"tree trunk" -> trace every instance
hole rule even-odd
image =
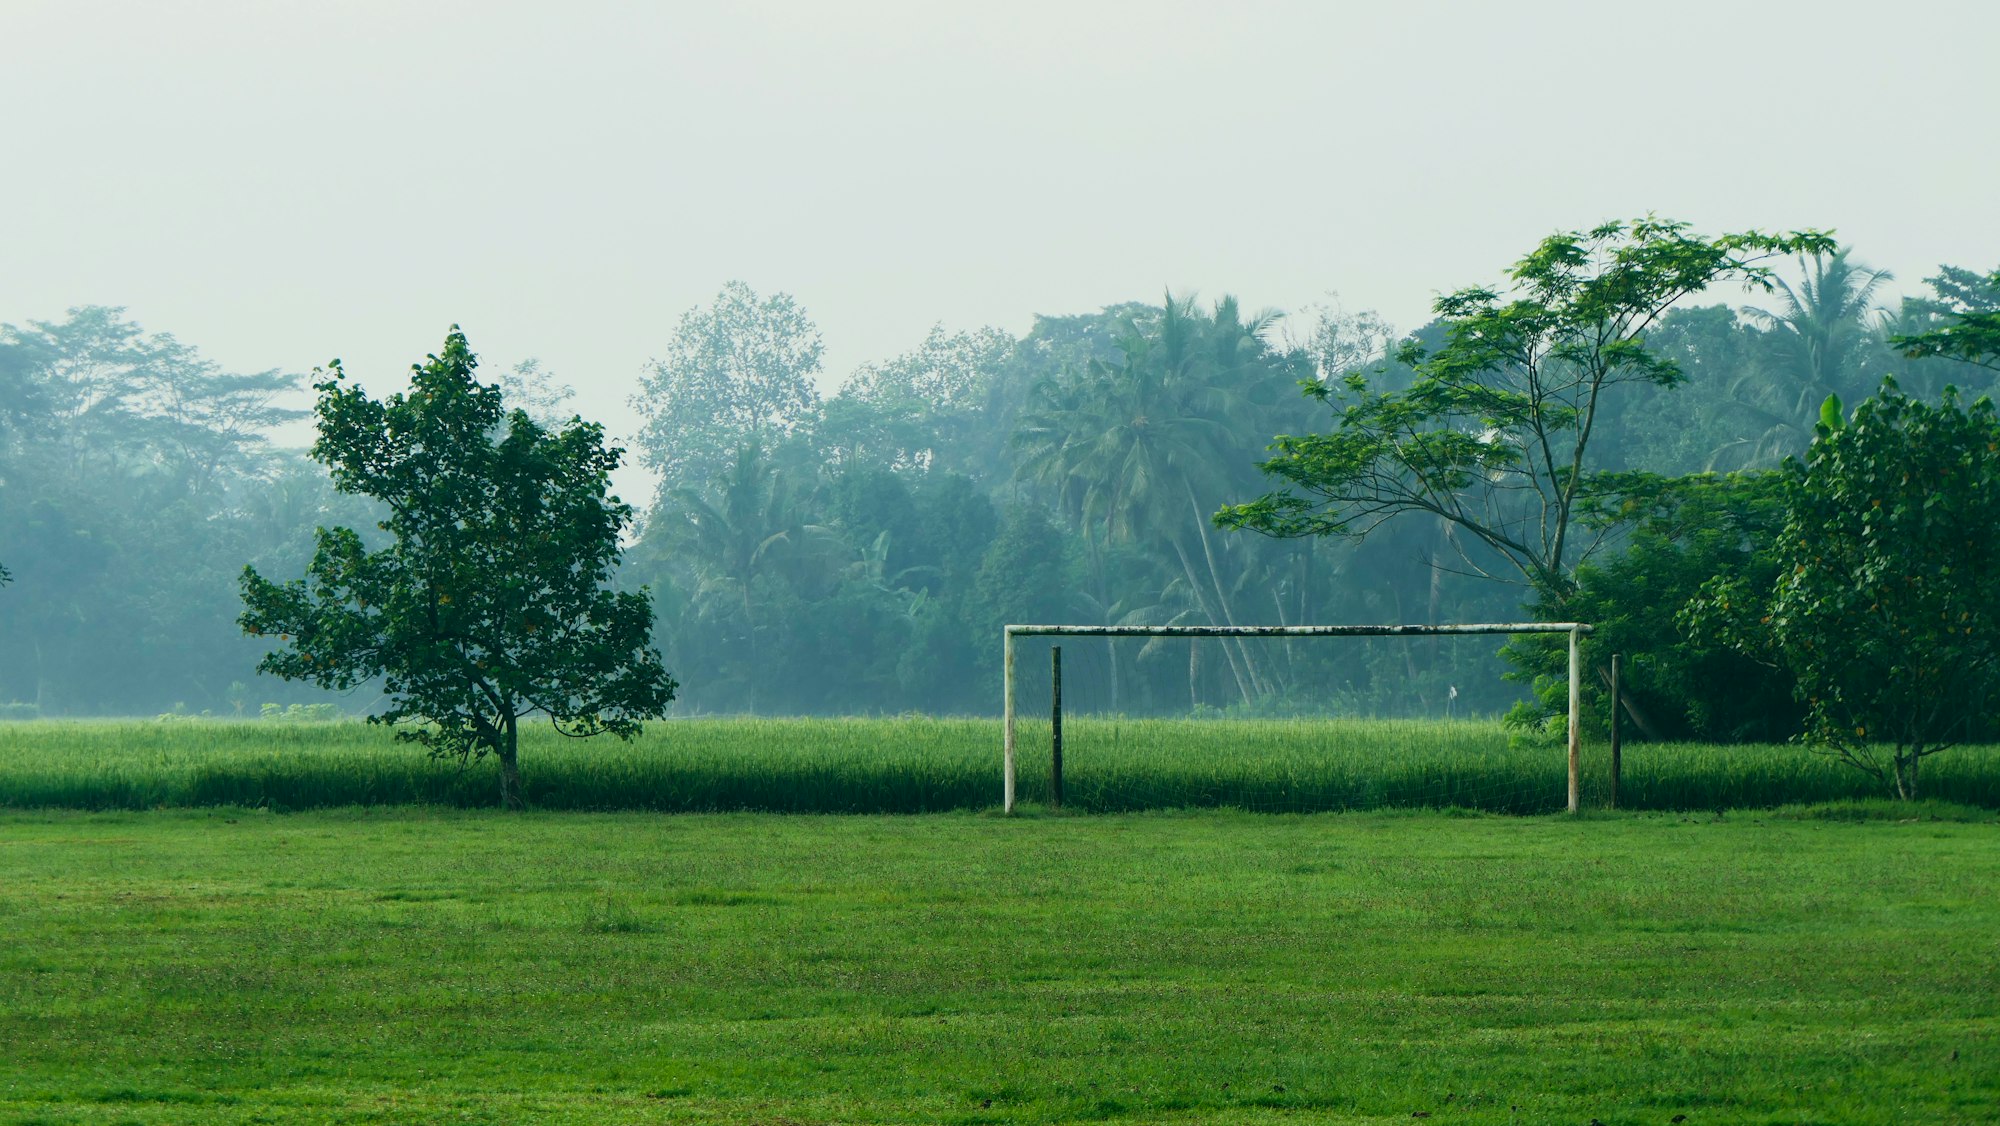
[[[499,735],[499,745],[496,749],[500,762],[501,788],[501,803],[504,810],[515,811],[526,809],[521,793],[518,766],[517,746],[518,730],[516,717],[509,715],[504,720]]]
[[[1182,542],[1177,537],[1169,536],[1169,540],[1174,548],[1183,568],[1183,572],[1188,582],[1190,594],[1204,615],[1208,616],[1212,624],[1221,625],[1228,624],[1208,601],[1208,595],[1200,581]],[[1239,666],[1237,653],[1225,643],[1230,639],[1225,638],[1222,650],[1227,660],[1241,697],[1247,705],[1256,697],[1245,677],[1244,670]]]
[[[46,673],[46,666],[41,637],[35,636],[33,644],[35,663],[35,702],[37,718],[50,718],[48,695],[49,682]]]
[[[1113,715],[1120,714],[1119,692],[1118,656],[1115,638],[1106,638],[1109,684],[1109,709]]]
[[[1650,716],[1636,701],[1628,683],[1620,694],[1620,701],[1623,710],[1647,741],[1654,742],[1667,742],[1666,734],[1653,722]],[[1611,675],[1608,665],[1598,665],[1596,670],[1601,683],[1608,692],[1611,684]]]
[[[1899,752],[1894,761],[1896,784],[1899,798],[1904,801],[1915,801],[1918,796],[1918,769],[1920,761],[1920,754],[1914,750],[1906,754]]]
[[[742,605],[745,616],[746,639],[750,657],[750,674],[746,679],[748,711],[753,715],[757,714],[758,686],[763,667],[757,656],[757,640],[755,634],[754,614],[750,594],[750,577],[747,573],[742,580]]]
[[[1439,517],[1440,541],[1429,561],[1429,581],[1428,602],[1426,623],[1439,625],[1443,598],[1444,572],[1441,562],[1443,554],[1452,544],[1451,523]],[[1429,651],[1431,666],[1434,671],[1439,662],[1442,635],[1433,635],[1429,640]]]
[[[1296,664],[1296,655],[1293,648],[1294,639],[1286,635],[1280,641],[1280,654],[1282,667],[1273,675],[1283,679],[1279,682],[1284,690],[1281,695],[1288,694],[1290,688],[1298,679]],[[1285,628],[1292,624],[1287,615],[1283,593],[1279,583],[1273,583],[1271,592],[1277,615],[1277,624]]]
[[[1089,549],[1090,566],[1097,596],[1098,605],[1103,612],[1104,625],[1114,625],[1111,612],[1112,608],[1105,571],[1102,548],[1097,539],[1086,531],[1085,539]],[[1109,710],[1114,714],[1120,713],[1118,653],[1116,638],[1105,638],[1109,677]]]
[[[1221,624],[1232,626],[1237,625],[1226,589],[1216,564],[1211,544],[1206,531],[1207,523],[1190,485],[1188,495],[1211,584],[1221,612]],[[1240,638],[1224,638],[1225,649],[1232,645],[1240,652],[1243,668],[1252,692],[1260,696],[1270,695],[1246,641]]]

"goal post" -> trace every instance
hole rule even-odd
[[[1003,628],[1003,705],[1004,735],[1003,812],[1012,813],[1016,797],[1016,678],[1015,641],[1017,637],[1158,637],[1211,638],[1326,637],[1330,636],[1375,637],[1498,634],[1568,634],[1567,812],[1578,812],[1580,797],[1580,639],[1593,630],[1590,624],[1571,622],[1518,622],[1514,623],[1371,625],[1229,626],[1190,626],[1009,624]]]

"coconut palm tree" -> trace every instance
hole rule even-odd
[[[756,711],[760,664],[759,633],[764,626],[759,620],[755,592],[759,578],[771,573],[786,553],[818,539],[823,529],[808,523],[805,499],[755,443],[738,447],[724,476],[703,488],[682,486],[671,490],[653,533],[661,536],[692,576],[691,603],[697,616],[715,621],[739,614],[748,663],[745,678],[749,711]]]
[[[1038,387],[1035,403],[1013,435],[1019,475],[1047,487],[1059,506],[1101,545],[1125,541],[1146,545],[1173,559],[1200,616],[1213,624],[1236,625],[1233,594],[1240,578],[1245,544],[1219,544],[1210,532],[1209,515],[1250,468],[1256,452],[1243,436],[1270,432],[1255,422],[1297,378],[1263,340],[1274,315],[1244,319],[1233,299],[1221,300],[1206,314],[1170,294],[1155,318],[1128,320],[1116,362],[1099,361]],[[1250,649],[1239,641],[1224,646],[1238,691],[1246,702],[1274,690]]]
[[[1798,282],[1775,278],[1777,309],[1742,309],[1746,321],[1762,329],[1763,355],[1755,365],[1736,374],[1709,415],[1738,434],[1710,452],[1707,469],[1754,468],[1772,466],[1809,443],[1820,405],[1830,395],[1859,399],[1869,391],[1875,373],[1868,370],[1888,357],[1883,345],[1883,311],[1874,300],[1878,291],[1894,277],[1889,271],[1869,268],[1850,259],[1851,247],[1831,254],[1802,257]]]

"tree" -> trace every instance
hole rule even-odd
[[[789,294],[761,298],[741,281],[730,281],[707,309],[696,307],[682,316],[665,356],[652,361],[642,377],[642,391],[630,401],[645,419],[637,439],[644,464],[661,475],[660,496],[686,486],[698,486],[726,472],[738,449],[750,444],[769,450],[817,418],[821,402],[813,380],[820,370],[823,345],[817,328]]]
[[[32,412],[34,390],[27,373],[27,364],[21,350],[0,340],[0,486],[7,484],[10,449],[14,444],[12,431],[18,428],[21,419]],[[11,581],[11,575],[4,565],[0,565],[0,587]]]
[[[298,413],[275,405],[300,379],[272,372],[229,374],[168,334],[146,332],[115,309],[83,306],[58,321],[0,326],[0,550],[14,579],[13,596],[0,603],[0,697],[33,700],[44,714],[155,713],[179,702],[219,705],[228,682],[244,678],[256,657],[235,626],[234,577],[246,558],[261,552],[245,514],[272,462],[264,431]]]
[[[1690,234],[1684,223],[1650,218],[1551,236],[1511,270],[1512,294],[1476,287],[1441,297],[1434,307],[1445,323],[1445,342],[1434,353],[1407,344],[1399,358],[1417,369],[1415,381],[1405,391],[1379,391],[1358,371],[1338,383],[1310,382],[1305,392],[1337,411],[1332,433],[1277,437],[1263,472],[1283,482],[1283,489],[1219,511],[1218,525],[1278,536],[1365,535],[1388,519],[1417,512],[1443,520],[1505,560],[1548,606],[1559,611],[1575,588],[1574,568],[1603,540],[1604,528],[1580,543],[1579,516],[1615,494],[1619,478],[1597,468],[1591,442],[1607,396],[1628,385],[1667,387],[1682,381],[1680,368],[1646,348],[1646,334],[1677,301],[1728,280],[1768,289],[1772,256],[1832,252],[1833,241],[1817,232],[1770,235],[1752,231],[1709,239]]]
[[[1168,552],[1204,620],[1217,625],[1236,625],[1234,569],[1209,533],[1208,513],[1233,488],[1232,473],[1250,459],[1255,422],[1272,408],[1307,371],[1302,356],[1274,353],[1264,337],[1276,315],[1243,318],[1234,299],[1224,298],[1206,315],[1191,301],[1170,296],[1155,316],[1128,321],[1118,363],[1094,359],[1083,370],[1044,384],[1012,437],[1021,476],[1048,488],[1065,510],[1079,518],[1098,554],[1114,543],[1139,541]],[[1252,648],[1233,638],[1221,646],[1244,702],[1276,693]]]
[[[1023,504],[1006,511],[998,531],[981,560],[969,593],[967,618],[977,650],[982,683],[992,685],[1000,669],[1000,636],[1004,625],[1063,620],[1070,608],[1069,592],[1076,586],[1076,570],[1072,543],[1042,508]],[[1044,681],[1038,668],[1021,669],[1023,693],[1034,693]]]
[[[476,358],[455,326],[440,353],[414,368],[411,390],[377,402],[349,380],[336,359],[318,383],[316,460],[329,467],[340,491],[374,497],[387,507],[388,546],[373,551],[349,528],[320,529],[307,577],[278,585],[244,568],[242,628],[253,636],[277,636],[285,646],[263,657],[259,670],[341,691],[380,676],[391,706],[370,723],[424,722],[396,736],[426,745],[435,757],[498,757],[503,805],[519,809],[518,720],[543,711],[564,735],[636,735],[643,719],[661,717],[676,688],[650,643],[651,609],[647,592],[615,592],[607,587],[633,509],[606,492],[622,451],[604,446],[602,427],[579,420],[551,433],[520,410],[504,415],[501,388],[475,382]]]
[[[553,374],[544,369],[538,359],[530,358],[519,362],[510,370],[502,374],[499,380],[508,409],[523,409],[535,423],[545,429],[554,429],[575,415],[568,406],[577,393],[572,385],[558,382]]]
[[[1947,322],[1939,327],[1893,338],[1892,343],[1912,359],[1943,357],[2000,372],[2000,269],[1982,280],[1963,268],[1943,267],[1939,275],[1929,280],[1939,297],[1917,303],[1919,312]]]
[[[941,325],[933,327],[920,347],[883,363],[862,365],[826,407],[819,442],[843,468],[879,465],[903,470],[962,469],[977,454],[982,408],[986,406],[998,372],[1012,355],[1017,342],[1008,334],[992,327],[946,335]]]
[[[1877,291],[1894,277],[1889,271],[1870,268],[1851,260],[1851,248],[1843,247],[1829,254],[1807,254],[1798,262],[1801,276],[1796,285],[1780,277],[1771,282],[1779,299],[1776,312],[1752,308],[1743,311],[1751,320],[1770,330],[1765,338],[1778,360],[1767,374],[1784,418],[1804,421],[1827,395],[1855,389],[1863,379],[1871,348],[1880,346],[1871,320],[1880,312],[1874,301]]]
[[[1818,406],[1829,394],[1856,398],[1881,377],[1894,355],[1884,347],[1875,295],[1894,275],[1853,262],[1849,247],[1831,254],[1802,256],[1796,284],[1781,277],[1772,280],[1777,298],[1775,311],[1749,307],[1740,310],[1727,363],[1701,398],[1708,400],[1707,416],[1727,428],[1710,452],[1704,468],[1770,468],[1809,445]]]
[[[1718,742],[1783,740],[1797,733],[1802,712],[1792,703],[1793,680],[1788,672],[1751,659],[1710,635],[1684,632],[1680,613],[1708,582],[1723,577],[1766,589],[1776,580],[1779,564],[1772,547],[1784,518],[1781,478],[1774,470],[1666,478],[1620,502],[1632,530],[1622,553],[1580,565],[1568,612],[1595,627],[1586,644],[1594,654],[1626,654],[1621,691],[1624,712],[1645,739]],[[1502,653],[1534,674],[1539,708],[1522,708],[1524,718],[1564,714],[1567,704],[1567,645],[1561,637],[1525,635],[1512,639]],[[1609,690],[1609,670],[1598,661],[1598,674],[1583,684],[1590,721],[1606,714],[1601,702]]]
[[[711,683],[703,698],[714,701],[714,683],[730,676],[745,690],[740,706],[753,713],[769,702],[760,698],[759,688],[773,679],[763,635],[772,631],[760,609],[759,594],[767,594],[772,574],[781,557],[801,551],[821,529],[807,522],[806,498],[755,443],[739,447],[727,469],[701,487],[681,486],[665,496],[647,530],[647,539],[662,541],[682,562],[690,580],[689,607],[704,627],[715,657],[705,663]]]
[[[1690,626],[1794,675],[1805,711],[1808,743],[1887,782],[1906,800],[1917,797],[1920,760],[1985,732],[1985,706],[2000,685],[2000,467],[2000,419],[1986,397],[1963,407],[1954,388],[1935,407],[1904,396],[1892,381],[1843,421],[1837,400],[1829,400],[1806,458],[1785,463],[1786,518],[1775,548],[1780,566],[1775,587],[1759,587],[1741,577],[1711,581],[1687,613]]]
[[[1775,467],[1785,454],[1802,450],[1809,439],[1809,419],[1793,419],[1771,403],[1767,334],[1732,304],[1678,305],[1661,318],[1645,336],[1648,349],[1677,366],[1685,382],[1671,387],[1641,386],[1606,407],[1599,424],[1600,468],[1675,473]]]

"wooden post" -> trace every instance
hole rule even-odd
[[[1051,771],[1051,808],[1060,809],[1063,802],[1063,729],[1062,676],[1062,651],[1060,646],[1053,646],[1051,650],[1052,670],[1052,748]]]
[[[1617,808],[1622,764],[1621,759],[1621,654],[1613,654],[1611,660],[1611,686],[1610,745],[1611,757],[1610,808]]]
[[[1004,735],[1003,812],[1010,813],[1014,810],[1016,787],[1015,740],[1015,639],[1012,631],[1003,631],[1003,713]]]
[[[1580,805],[1580,669],[1579,648],[1580,630],[1569,630],[1568,656],[1568,759],[1567,812],[1578,813]]]

